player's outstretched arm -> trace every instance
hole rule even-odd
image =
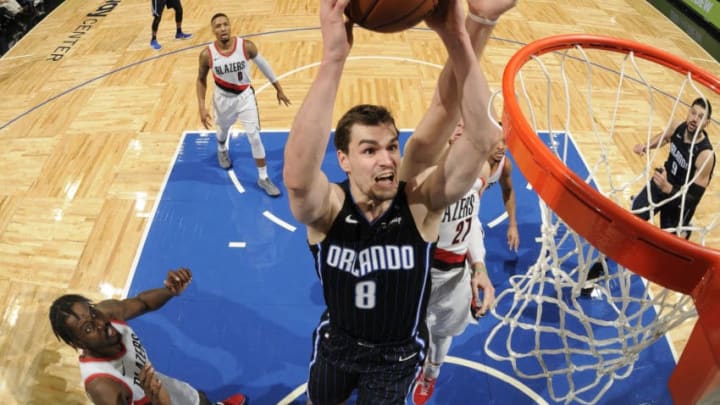
[[[400,174],[401,180],[407,180],[417,175],[438,161],[449,138],[460,119],[460,99],[458,93],[456,80],[452,66],[452,60],[448,59],[441,72],[438,81],[429,109],[406,144]],[[497,21],[502,14],[514,7],[516,0],[472,0],[468,2],[469,8],[469,13],[465,20],[465,24],[475,55],[478,59],[482,56]]]
[[[665,130],[659,133],[650,139],[649,143],[645,144],[643,143],[635,144],[633,148],[633,152],[641,156],[647,153],[650,149],[657,148],[661,147],[670,142],[672,134],[677,127],[681,122],[674,122]]]
[[[179,268],[181,269],[168,271],[166,280],[164,282],[164,287],[150,290],[143,291],[134,297],[121,300],[109,300],[103,301],[97,304],[98,310],[100,310],[112,319],[127,320],[134,318],[148,312],[156,310],[163,306],[167,301],[183,292],[190,283],[192,279],[192,274],[190,270],[186,268]]]
[[[334,197],[329,181],[320,168],[330,136],[332,114],[344,65],[350,51],[352,39],[351,28],[344,20],[343,11],[350,0],[321,0],[320,7],[321,30],[323,42],[323,50],[322,61],[315,78],[293,122],[285,149],[283,177],[288,193],[291,209],[296,219],[305,224],[314,224],[329,217],[334,206],[340,204]]]
[[[492,148],[500,139],[500,131],[495,127],[487,113],[490,94],[488,83],[479,68],[465,25],[465,14],[460,3],[456,0],[450,0],[442,5],[447,8],[438,12],[426,20],[429,26],[438,33],[446,48],[452,65],[461,99],[460,110],[465,126],[464,133],[435,170],[422,185],[420,193],[424,195],[426,206],[432,210],[438,210],[457,200],[468,190],[477,177],[481,168],[478,162],[486,161]]]

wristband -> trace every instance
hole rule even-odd
[[[483,17],[476,15],[471,12],[468,12],[468,17],[472,20],[482,25],[489,26],[494,26],[496,25],[498,20],[496,19],[494,20]]]

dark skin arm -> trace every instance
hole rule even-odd
[[[173,297],[179,295],[189,284],[192,278],[192,274],[190,270],[185,268],[180,269],[168,272],[163,288],[148,290],[141,292],[135,297],[122,300],[109,300],[103,301],[97,304],[97,308],[112,319],[127,320],[134,318],[150,311],[157,310]]]
[[[283,104],[286,106],[290,105],[291,103],[289,99],[285,94],[279,80],[274,81],[276,82],[271,82],[276,91],[276,95],[279,105]],[[254,60],[258,53],[257,46],[253,42],[249,40],[245,40],[245,49],[247,52],[249,59]]]
[[[517,251],[519,247],[519,234],[517,226],[515,197],[515,193],[513,188],[511,175],[512,169],[512,164],[509,159],[505,158],[504,163],[499,181],[502,191],[503,199],[506,210],[508,214],[509,222],[507,237],[508,248],[513,251]]]
[[[207,87],[207,76],[210,70],[209,55],[209,51],[206,46],[201,52],[199,56],[199,62],[198,75],[196,83],[196,89],[199,112],[203,126],[209,130],[212,126],[212,117],[205,105],[205,98]]]

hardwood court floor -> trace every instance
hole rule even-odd
[[[64,292],[82,293],[94,299],[122,296],[151,212],[183,131],[201,128],[196,106],[195,81],[199,48],[213,39],[209,26],[210,16],[221,11],[229,15],[236,33],[250,35],[278,75],[288,74],[281,82],[294,104],[289,108],[278,107],[272,91],[259,92],[258,99],[264,128],[288,128],[316,70],[309,66],[319,61],[321,49],[316,0],[271,0],[240,2],[215,0],[185,1],[184,29],[195,34],[189,41],[175,41],[172,11],[167,11],[157,37],[164,47],[160,52],[149,49],[150,7],[147,0],[100,1],[67,0],[0,60],[0,143],[0,307],[3,311],[0,326],[0,402],[7,404],[87,403],[80,381],[75,352],[53,338],[46,312],[53,299]],[[523,44],[552,34],[575,33],[604,34],[644,42],[687,59],[712,72],[720,72],[720,65],[648,3],[635,0],[575,0],[569,3],[552,0],[524,0],[498,24],[482,65],[493,88],[499,88],[505,62]],[[394,59],[399,58],[443,64],[444,50],[431,32],[415,30],[392,35],[383,35],[357,30],[352,57],[374,57],[348,62],[334,116],[360,101],[390,105],[401,128],[412,128],[419,120],[433,91],[438,69]],[[637,171],[642,161],[628,150],[645,136],[639,129],[616,143],[621,167]],[[715,183],[705,196],[698,216],[709,216],[720,198]],[[648,118],[637,115],[627,119],[626,129]],[[266,84],[261,75],[254,71],[256,89]],[[680,350],[684,344],[683,331],[674,340]],[[669,114],[663,101],[657,120]],[[599,152],[583,145],[583,153],[590,156]],[[652,78],[661,83],[665,79],[661,72]],[[610,103],[611,94],[597,103]],[[720,248],[717,238],[708,243]]]

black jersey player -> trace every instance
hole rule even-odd
[[[651,200],[655,205],[676,195],[681,188],[687,184],[687,190],[684,197],[671,199],[659,206],[653,213],[660,213],[660,227],[664,229],[671,228],[676,229],[676,234],[689,238],[691,232],[681,229],[688,226],[698,204],[710,182],[715,164],[715,157],[711,143],[705,130],[710,121],[712,110],[709,100],[697,97],[690,106],[686,120],[681,123],[675,123],[653,138],[648,145],[636,144],[632,151],[641,155],[651,148],[656,148],[671,143],[668,157],[663,166],[654,170],[649,186],[644,187],[634,198],[632,208],[638,217],[648,220],[651,214],[649,207]]]
[[[401,167],[398,133],[393,117],[385,107],[364,104],[351,108],[337,123],[334,141],[340,166],[349,178],[342,184],[331,183],[320,168],[330,133],[334,105],[345,61],[351,48],[351,24],[344,22],[343,11],[349,0],[321,0],[320,9],[323,55],[317,74],[294,120],[285,150],[284,178],[293,215],[307,226],[308,241],[313,253],[327,308],[314,334],[308,390],[309,399],[314,405],[337,404],[344,401],[357,389],[357,404],[404,404],[424,359],[425,341],[423,329],[429,284],[430,261],[444,207],[460,198],[472,185],[480,169],[477,161],[485,161],[501,135],[486,113],[490,95],[488,84],[480,70],[465,25],[465,14],[458,0],[446,1],[442,10],[427,18],[426,22],[439,36],[447,50],[457,85],[438,81],[438,90],[454,100],[460,99],[460,109],[467,133],[438,165],[402,182],[398,173]],[[432,105],[415,130],[440,133],[454,126],[458,120],[438,119],[446,108],[441,101]]]

